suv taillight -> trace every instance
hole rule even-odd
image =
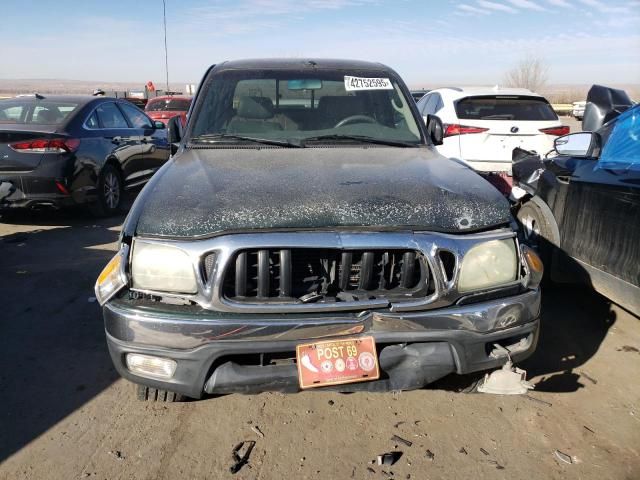
[[[37,139],[9,144],[9,147],[16,151],[23,153],[68,153],[76,151],[80,144],[80,140],[71,138],[54,138],[52,139]]]
[[[445,130],[444,135],[445,138],[451,136],[468,134],[481,133],[489,130],[488,128],[484,128],[468,126],[456,124],[445,124],[444,126]]]
[[[558,127],[553,127],[541,129],[539,129],[539,131],[548,135],[559,136],[561,136],[566,135],[570,133],[570,128],[567,126],[562,126]]]

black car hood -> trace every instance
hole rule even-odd
[[[224,232],[263,229],[288,229],[364,227],[384,229],[403,228],[452,232],[480,230],[508,223],[511,217],[508,203],[495,188],[463,164],[442,157],[429,148],[367,147],[354,146],[337,148],[214,148],[188,149],[181,152],[156,175],[142,193],[124,231],[139,235],[177,237],[209,236]]]

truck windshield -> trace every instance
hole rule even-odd
[[[385,72],[369,72],[319,69],[312,72],[281,70],[245,70],[224,71],[209,77],[204,88],[204,95],[195,113],[190,142],[241,142],[249,138],[300,144],[354,142],[386,143],[413,147],[421,143],[420,130],[410,108],[411,99],[405,96],[396,79]]]

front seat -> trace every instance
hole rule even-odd
[[[42,109],[37,112],[36,118],[36,123],[41,124],[54,124],[57,122],[59,115],[52,110],[48,109]]]
[[[237,114],[229,122],[227,129],[228,133],[244,134],[251,133],[261,133],[282,130],[281,124],[274,120],[274,108],[272,100],[267,97],[244,96],[239,99]]]

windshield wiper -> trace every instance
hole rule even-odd
[[[379,139],[371,137],[360,135],[332,134],[325,135],[321,135],[304,138],[300,142],[302,146],[306,146],[306,143],[310,141],[333,140],[355,140],[360,142],[367,143],[403,147],[416,147],[419,145],[412,143],[403,141],[395,140]]]
[[[248,141],[268,145],[274,145],[286,147],[300,148],[302,145],[285,140],[280,140],[260,138],[224,133],[218,133],[216,134],[205,134],[197,136],[191,139],[190,142],[201,143],[217,143],[218,140],[227,140],[225,139],[234,140]]]

